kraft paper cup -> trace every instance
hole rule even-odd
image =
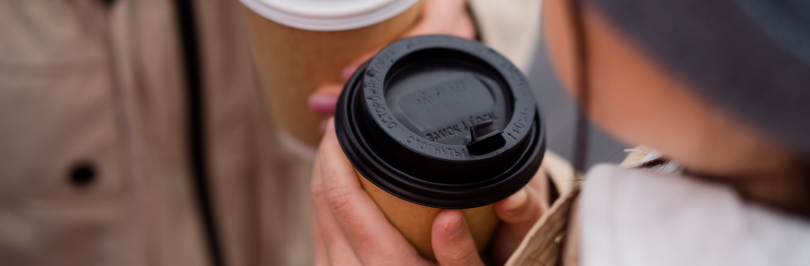
[[[314,150],[320,140],[320,122],[325,117],[308,109],[308,96],[322,84],[341,83],[340,72],[354,59],[374,49],[378,49],[398,38],[414,24],[419,14],[418,0],[241,0],[245,7],[245,12],[251,38],[253,54],[272,118],[277,126],[283,145],[306,158],[314,156]]]
[[[335,113],[335,129],[342,149],[355,168],[361,183],[389,220],[424,257],[434,259],[430,238],[433,220],[441,209],[462,209],[479,252],[485,248],[498,224],[498,219],[492,204],[513,194],[525,186],[539,169],[545,149],[544,125],[534,97],[525,77],[515,66],[500,54],[477,42],[450,36],[431,35],[402,39],[386,47],[356,71],[341,93]]]

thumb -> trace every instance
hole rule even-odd
[[[463,265],[484,265],[476,249],[475,243],[469,231],[468,226],[460,210],[444,210],[439,213],[434,222],[432,230],[432,245],[436,258],[440,265],[444,266]]]

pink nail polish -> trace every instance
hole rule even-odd
[[[343,82],[347,82],[351,77],[358,67],[356,66],[345,67],[341,72],[341,77],[343,81]]]
[[[334,96],[314,94],[310,96],[308,101],[310,109],[315,112],[325,114],[333,114],[337,101],[338,97]]]

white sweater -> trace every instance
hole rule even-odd
[[[610,165],[598,165],[588,172],[581,196],[579,214],[581,225],[581,261],[584,266],[611,265],[646,266],[659,265],[810,265],[810,220],[786,214],[752,203],[743,201],[731,188],[686,177],[671,168],[663,172],[622,168]]]

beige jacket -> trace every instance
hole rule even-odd
[[[0,0],[0,265],[119,265],[210,265],[210,256],[200,211],[189,135],[189,99],[178,16],[174,0]],[[193,0],[201,73],[205,157],[202,166],[207,174],[217,236],[227,265],[311,265],[308,211],[309,163],[294,159],[274,138],[273,127],[267,117],[251,61],[240,5],[236,0]],[[520,0],[497,5],[484,0],[471,2],[483,38],[527,70],[537,37],[539,1]]]
[[[575,173],[567,162],[551,153],[547,153],[544,163],[547,173],[555,185],[560,195],[552,204],[551,208],[534,224],[517,249],[507,261],[506,266],[535,266],[558,265],[579,265],[580,256],[579,251],[580,237],[578,228],[571,229],[579,226],[575,218],[571,219],[575,214],[580,185],[583,179],[581,173]],[[628,154],[620,166],[628,168],[638,167],[650,151],[650,150],[642,145],[632,149],[627,149]]]

